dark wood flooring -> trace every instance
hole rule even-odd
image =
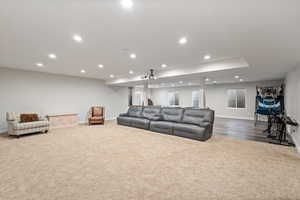
[[[265,122],[259,122],[256,127],[255,125],[254,127],[254,121],[248,120],[233,119],[221,118],[217,118],[215,119],[214,130],[214,134],[227,136],[240,139],[245,139],[258,141],[263,142],[269,142],[270,140],[271,139],[267,138],[267,133],[263,132],[267,127],[267,123]]]

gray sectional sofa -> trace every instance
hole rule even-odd
[[[147,106],[146,107],[140,106],[130,106],[127,113],[121,114],[117,119],[117,124],[122,125],[133,127],[149,130],[156,132],[179,136],[198,140],[202,141],[206,141],[212,136],[214,119],[214,111],[209,109],[178,108],[163,107]]]

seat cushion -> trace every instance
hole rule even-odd
[[[164,121],[179,122],[181,121],[183,112],[185,110],[182,108],[162,108],[161,113],[162,117]]]
[[[93,121],[94,120],[103,120],[103,116],[98,116],[100,117],[90,117],[89,119]]]
[[[145,106],[142,113],[142,117],[143,117],[150,120],[155,120],[159,119],[159,116],[161,108],[160,107],[148,106],[146,108]]]
[[[194,134],[198,134],[203,132],[204,130],[205,132],[205,128],[201,127],[197,125],[190,124],[178,123],[174,123],[173,128],[175,133],[175,130],[180,132],[184,132]]]
[[[207,125],[213,124],[214,118],[214,113],[212,110],[208,109],[192,109],[190,108],[185,110],[183,114],[182,122],[184,123],[198,125],[204,127],[209,126]]]
[[[163,121],[151,121],[150,124],[150,130],[156,132],[162,133],[173,134],[173,124],[174,124],[173,122]]]
[[[21,130],[35,128],[44,127],[49,126],[49,122],[47,121],[37,121],[35,122],[20,123],[16,123],[14,127],[15,130]]]
[[[200,140],[204,140],[203,141],[207,139],[206,134],[206,129],[197,125],[189,124],[178,123],[174,123],[173,132],[174,135],[188,138]]]
[[[127,115],[131,117],[142,117],[142,115],[143,107],[141,106],[130,106],[128,110]]]
[[[132,117],[130,120],[132,121],[130,122],[132,127],[140,128],[144,129],[148,129],[147,130],[149,129],[150,121],[150,120],[143,118],[138,118]]]

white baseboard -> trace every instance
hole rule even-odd
[[[300,153],[300,145],[297,140],[296,137],[295,139],[293,134],[290,134],[292,138],[293,142],[295,145],[298,153]]]
[[[7,128],[0,128],[0,134],[6,133],[8,131]]]
[[[111,120],[109,121],[115,120],[118,118],[116,117],[111,117],[113,118],[108,118],[105,120]]]
[[[296,147],[298,153],[300,153],[300,144],[297,143],[296,140],[293,140],[294,143]]]
[[[255,120],[251,117],[244,117],[230,116],[220,115],[216,115],[217,118],[225,118],[234,119],[249,120],[253,121]]]
[[[112,117],[114,118],[106,118],[105,121],[111,121],[116,120],[116,117]],[[80,126],[81,125],[88,124],[88,121],[79,121]]]

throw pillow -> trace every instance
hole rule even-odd
[[[20,117],[20,123],[32,122],[40,120],[39,119],[37,114],[21,114]]]

